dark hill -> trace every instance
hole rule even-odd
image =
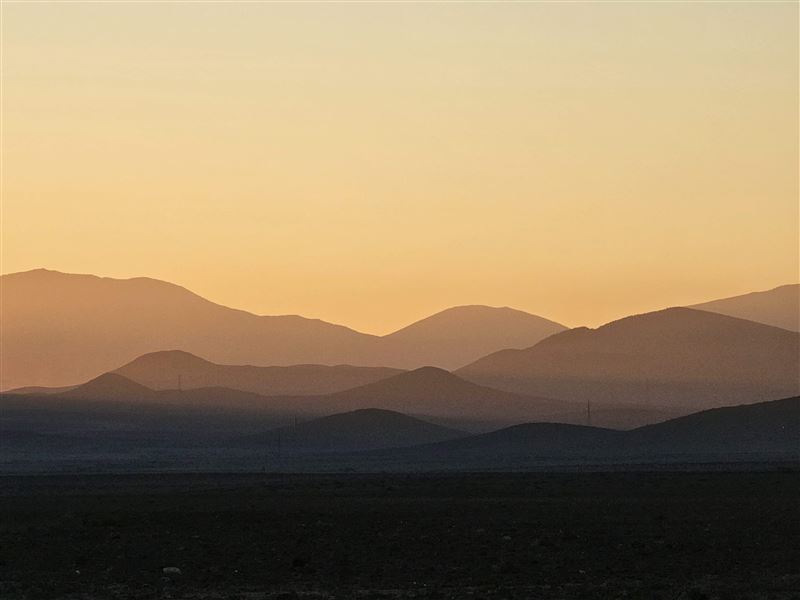
[[[471,422],[500,425],[533,420],[546,420],[550,414],[567,412],[575,409],[571,404],[543,398],[526,396],[488,388],[464,380],[444,370],[432,367],[424,367],[373,383],[335,394],[298,400],[298,406],[311,406],[329,413],[350,411],[362,408],[377,408],[395,411],[422,417],[434,418],[437,422]]]
[[[143,354],[174,348],[204,357],[217,364],[278,366],[301,365],[355,365],[406,369],[432,364],[448,368],[461,366],[508,345],[527,348],[561,327],[557,324],[519,311],[486,307],[461,307],[440,313],[386,337],[365,334],[343,326],[294,315],[262,316],[216,304],[178,285],[149,278],[115,279],[40,269],[0,276],[3,293],[3,334],[0,345],[4,366],[0,379],[0,389],[28,386],[69,386],[125,364]],[[342,389],[337,382],[324,390]]]
[[[231,444],[238,447],[268,448],[274,451],[279,448],[285,453],[342,452],[411,446],[452,439],[466,435],[462,432],[432,424],[397,412],[377,409],[360,409],[351,412],[332,415],[267,432],[235,439]]]
[[[416,322],[384,337],[384,342],[392,347],[395,354],[412,358],[419,364],[434,365],[453,370],[469,363],[476,358],[505,348],[525,348],[551,335],[566,330],[563,325],[535,315],[505,307],[494,307],[471,305],[450,308]]]
[[[303,365],[262,367],[247,365],[222,365],[211,362],[184,351],[173,350],[148,353],[119,368],[115,372],[154,389],[162,389],[217,387],[248,391],[264,395],[310,395],[331,393],[348,389],[383,379],[402,372],[397,369],[378,367],[358,367],[347,365],[328,366],[324,365]]]
[[[679,462],[684,461],[735,462],[739,461],[800,459],[800,398],[795,397],[768,402],[713,409],[630,431],[621,431],[553,423],[531,423],[514,426],[489,433],[422,446],[392,453],[375,453],[368,457],[376,462],[420,469],[521,469],[554,463],[586,465],[598,463]]]
[[[622,404],[641,407],[680,408],[686,412],[733,403],[752,402],[796,395],[800,384],[800,334],[750,321],[692,309],[674,308],[630,317],[594,329],[580,328],[554,335],[526,350],[505,350],[486,357],[456,372],[459,376],[479,384],[521,393],[582,402],[590,401],[597,406]]]
[[[653,454],[724,454],[732,456],[738,453],[753,453],[796,454],[800,459],[800,396],[779,400],[707,410],[653,425],[645,426],[627,433],[626,441],[631,451]]]
[[[66,397],[90,400],[127,401],[145,400],[151,398],[155,395],[155,391],[147,387],[118,374],[112,373],[105,373],[83,384],[53,395],[57,397]]]
[[[778,287],[767,291],[755,292],[694,305],[689,307],[749,320],[793,331],[800,331],[800,284],[793,284]]]

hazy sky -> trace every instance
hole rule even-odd
[[[298,313],[381,333],[451,305],[476,303],[513,306],[572,325],[593,325],[635,312],[798,282],[798,3],[649,3],[418,4],[86,3],[2,5],[3,179],[2,272],[42,267],[120,277],[147,275],[181,284],[215,301],[265,314]]]

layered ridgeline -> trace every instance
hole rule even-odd
[[[756,292],[694,305],[688,308],[693,308],[749,320],[794,331],[800,331],[800,284],[783,285],[768,291]]]
[[[348,452],[407,447],[439,442],[466,436],[464,432],[438,425],[394,411],[378,409],[359,409],[354,411],[336,414],[291,425],[261,433],[235,438],[225,444],[229,447],[256,450],[268,448],[288,454],[308,454],[338,452]]]
[[[267,399],[250,393],[216,389],[154,391],[109,373],[70,392],[45,396],[2,395],[0,417],[0,444],[5,456],[3,463],[47,469],[60,462],[86,467],[148,468],[152,461],[169,468],[276,468],[340,470],[495,470],[524,469],[557,464],[586,465],[608,463],[723,461],[800,460],[800,397],[714,409],[627,431],[562,423],[524,423],[481,434],[471,434],[395,411],[380,409],[361,409],[315,418],[293,419],[279,426],[267,417],[280,408],[260,406]]]
[[[362,409],[378,409],[399,412],[415,417],[428,419],[440,425],[483,431],[515,423],[537,420],[569,419],[580,420],[585,418],[581,407],[544,398],[531,397],[488,388],[465,381],[446,371],[432,367],[425,367],[343,391],[326,394],[266,396],[248,391],[217,387],[155,390],[116,373],[107,373],[73,389],[46,394],[4,393],[0,399],[0,419],[7,425],[12,422],[38,432],[39,422],[50,428],[68,420],[80,426],[82,414],[86,423],[102,423],[105,429],[128,429],[134,425],[141,430],[168,430],[177,426],[170,416],[176,417],[178,429],[190,431],[195,423],[217,423],[224,429],[242,427],[246,430],[265,424],[283,424]]]
[[[149,278],[115,279],[42,270],[2,275],[3,303],[1,350],[4,362],[0,389],[28,386],[64,386],[77,384],[150,352],[173,349],[183,350],[220,364],[275,366],[311,364],[375,366],[408,369],[428,365],[454,369],[504,347],[528,347],[565,327],[551,321],[519,311],[477,306],[450,309],[384,337],[364,334],[342,326],[297,316],[261,316],[213,303],[179,286]]]
[[[527,349],[499,351],[455,372],[460,377],[487,386],[525,394],[588,403],[599,409],[620,404],[641,407],[666,407],[686,413],[716,406],[754,402],[798,395],[800,386],[800,333],[718,314],[685,308],[673,308],[618,320],[596,329],[578,328],[554,335]]]
[[[347,365],[302,365],[280,366],[224,365],[211,362],[186,352],[174,350],[146,354],[115,370],[114,372],[155,390],[174,389],[191,389],[209,387],[227,388],[252,392],[268,396],[287,395],[312,395],[338,392],[381,380],[400,373],[399,369],[380,367],[363,367]]]
[[[52,391],[48,393],[3,393],[0,397],[0,437],[11,432],[18,437],[24,434],[73,434],[94,439],[134,438],[138,440],[161,438],[161,443],[207,437],[208,433],[253,431],[284,425],[299,415],[292,407],[281,403],[270,404],[264,396],[245,391],[211,387],[188,390],[154,390],[115,373],[108,373],[66,391]]]
[[[777,460],[796,461],[800,459],[800,397],[794,397],[762,403],[713,409],[628,431],[618,431],[593,427],[555,423],[532,423],[518,425],[492,432],[411,448],[370,454],[368,462],[363,458],[351,460],[368,464],[368,468],[390,468],[420,470],[456,469],[479,470],[523,469],[551,464],[589,465],[606,463],[667,462],[679,463],[701,461],[744,462],[758,460]]]

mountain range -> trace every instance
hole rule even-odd
[[[673,308],[614,321],[597,329],[577,328],[554,335],[527,349],[499,351],[456,371],[457,376],[482,385],[528,395],[542,396],[567,401],[587,403],[600,407],[621,404],[640,407],[668,407],[685,413],[712,407],[792,396],[800,394],[800,333],[733,317],[687,308]]]
[[[768,291],[755,292],[694,305],[688,307],[745,319],[794,331],[800,331],[800,284],[791,284],[778,287]]]
[[[1,420],[7,424],[22,419],[35,424],[37,417],[47,422],[50,429],[68,414],[78,424],[82,413],[87,423],[102,421],[104,428],[129,428],[132,422],[150,423],[158,428],[158,418],[168,414],[186,416],[186,422],[178,428],[189,428],[196,418],[209,419],[230,424],[244,424],[247,430],[259,424],[286,424],[295,419],[303,420],[362,409],[381,409],[429,419],[440,425],[483,431],[514,423],[533,420],[547,420],[555,417],[580,420],[584,418],[583,409],[567,403],[486,388],[463,380],[448,372],[434,367],[424,367],[350,389],[328,394],[267,396],[247,391],[218,387],[155,390],[114,372],[108,373],[66,391],[33,394],[4,393],[0,398]]]
[[[361,367],[346,365],[329,366],[325,365],[260,366],[244,365],[223,365],[214,363],[184,351],[175,350],[148,353],[112,371],[155,390],[174,389],[191,389],[207,387],[227,388],[252,392],[267,396],[284,395],[312,395],[338,392],[381,380],[402,372],[401,370],[383,367]]]
[[[215,304],[179,286],[150,278],[116,279],[39,270],[3,275],[0,282],[3,292],[3,335],[0,344],[4,365],[0,382],[1,390],[29,386],[69,386],[106,372],[147,353],[171,349],[183,350],[221,364],[280,366],[311,364],[375,366],[406,369],[429,365],[453,369],[504,347],[525,348],[566,327],[543,318],[510,309],[479,306],[456,307],[437,314],[387,336],[367,335],[346,327],[295,315],[261,316]]]
[[[439,425],[477,431],[533,420],[630,428],[713,407],[790,397],[800,393],[800,333],[790,328],[800,286],[792,285],[688,308],[673,308],[624,318],[595,329],[581,327],[568,330],[552,321],[510,309],[468,306],[449,309],[381,338],[298,316],[262,317],[212,303],[178,286],[146,278],[119,280],[38,270],[3,276],[2,369],[4,386],[13,381],[27,385],[8,397],[29,394],[29,402],[42,404],[49,394],[62,405],[103,400],[137,405],[259,412],[261,420],[278,423],[294,417],[305,419],[368,408],[395,411],[433,420]],[[451,373],[439,367],[416,364],[460,364],[468,358],[473,361]],[[711,308],[747,316],[752,320],[711,312]],[[781,323],[786,328],[760,323],[757,319]]]
[[[15,407],[21,396],[3,396],[4,408],[0,422],[0,444],[6,457],[0,464],[29,464],[38,469],[63,459],[79,465],[121,464],[132,470],[141,467],[142,452],[157,453],[163,465],[191,465],[193,469],[236,465],[240,468],[273,468],[382,471],[405,470],[522,470],[550,465],[571,465],[740,461],[797,461],[800,457],[800,397],[746,405],[717,408],[626,431],[563,423],[527,422],[485,433],[469,434],[391,410],[359,409],[230,437],[227,428],[220,429],[219,414],[212,411],[204,414],[192,393],[183,413],[166,410],[164,392],[157,392],[161,403],[149,406],[154,412],[132,410],[131,398],[141,403],[147,393],[111,374],[89,383],[81,394],[99,393],[107,398],[111,388],[119,391],[113,402],[103,401],[105,419],[136,413],[140,418],[127,423],[127,429],[103,429],[103,417],[93,422],[81,413],[74,429],[69,428],[69,417],[76,404],[60,402],[52,394]],[[47,422],[40,419],[32,429],[23,417],[37,412],[37,401],[50,405],[38,408],[58,425],[52,429],[41,428]],[[172,418],[184,428],[163,429]],[[252,428],[252,414],[244,415]],[[143,414],[153,417],[150,422],[141,418]],[[211,417],[206,423],[197,416]],[[175,390],[166,393],[174,400]],[[147,428],[155,424],[160,430]]]
[[[354,411],[336,414],[276,429],[263,433],[247,435],[231,440],[228,446],[256,449],[268,448],[288,454],[306,454],[336,452],[349,452],[413,446],[438,442],[466,436],[464,432],[438,425],[394,411],[378,409],[359,409]]]
[[[799,460],[800,454],[800,396],[761,403],[712,409],[629,431],[623,431],[557,423],[526,423],[487,433],[461,437],[445,441],[389,451],[379,451],[348,459],[354,464],[367,464],[369,469],[382,468],[421,470],[516,470],[551,464],[580,464],[648,462],[681,463],[697,461]]]

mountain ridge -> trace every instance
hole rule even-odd
[[[155,389],[191,389],[203,387],[221,387],[252,392],[267,396],[292,395],[310,395],[331,393],[352,388],[397,374],[403,370],[380,367],[363,367],[348,365],[321,365],[307,364],[283,366],[229,365],[218,364],[182,350],[163,350],[145,354],[112,371]]]
[[[798,394],[799,378],[800,335],[784,329],[715,313],[679,307],[625,317],[595,329],[579,328],[556,334],[527,349],[499,351],[456,371],[456,375],[489,387],[577,402],[591,402],[599,406],[617,401],[636,406],[654,405],[684,407],[690,412],[730,402],[763,400]]]
[[[366,408],[343,413],[338,413],[261,433],[239,437],[231,441],[233,446],[253,448],[273,447],[287,453],[335,452],[345,452],[410,446],[457,438],[468,434],[463,432],[431,423],[399,412],[382,409]]]
[[[375,464],[398,465],[405,469],[412,464],[417,470],[460,469],[524,469],[529,466],[564,463],[572,464],[623,463],[640,460],[666,462],[675,462],[705,460],[726,461],[748,460],[748,456],[761,456],[800,459],[800,396],[763,402],[715,408],[628,431],[622,431],[560,423],[525,423],[481,434],[387,452],[378,450],[365,454],[365,458],[375,460]]]
[[[504,339],[495,335],[494,328],[485,328],[481,335],[467,336],[460,344],[443,344],[441,333],[431,332],[431,341],[419,340],[415,347],[399,337],[369,335],[344,326],[294,315],[264,316],[216,304],[176,284],[145,277],[118,279],[40,269],[3,275],[4,308],[2,350],[5,362],[0,389],[28,386],[70,386],[127,363],[144,354],[172,348],[187,351],[220,364],[278,366],[303,364],[376,366],[406,369],[431,364],[452,369],[502,347]],[[520,319],[528,324],[524,347],[552,333],[552,322],[517,310],[506,330],[520,330]],[[495,318],[507,314],[503,309],[483,308],[482,312]]]
[[[787,284],[768,290],[752,292],[740,295],[705,302],[688,306],[691,308],[745,319],[778,327],[792,331],[800,331],[800,284]]]

